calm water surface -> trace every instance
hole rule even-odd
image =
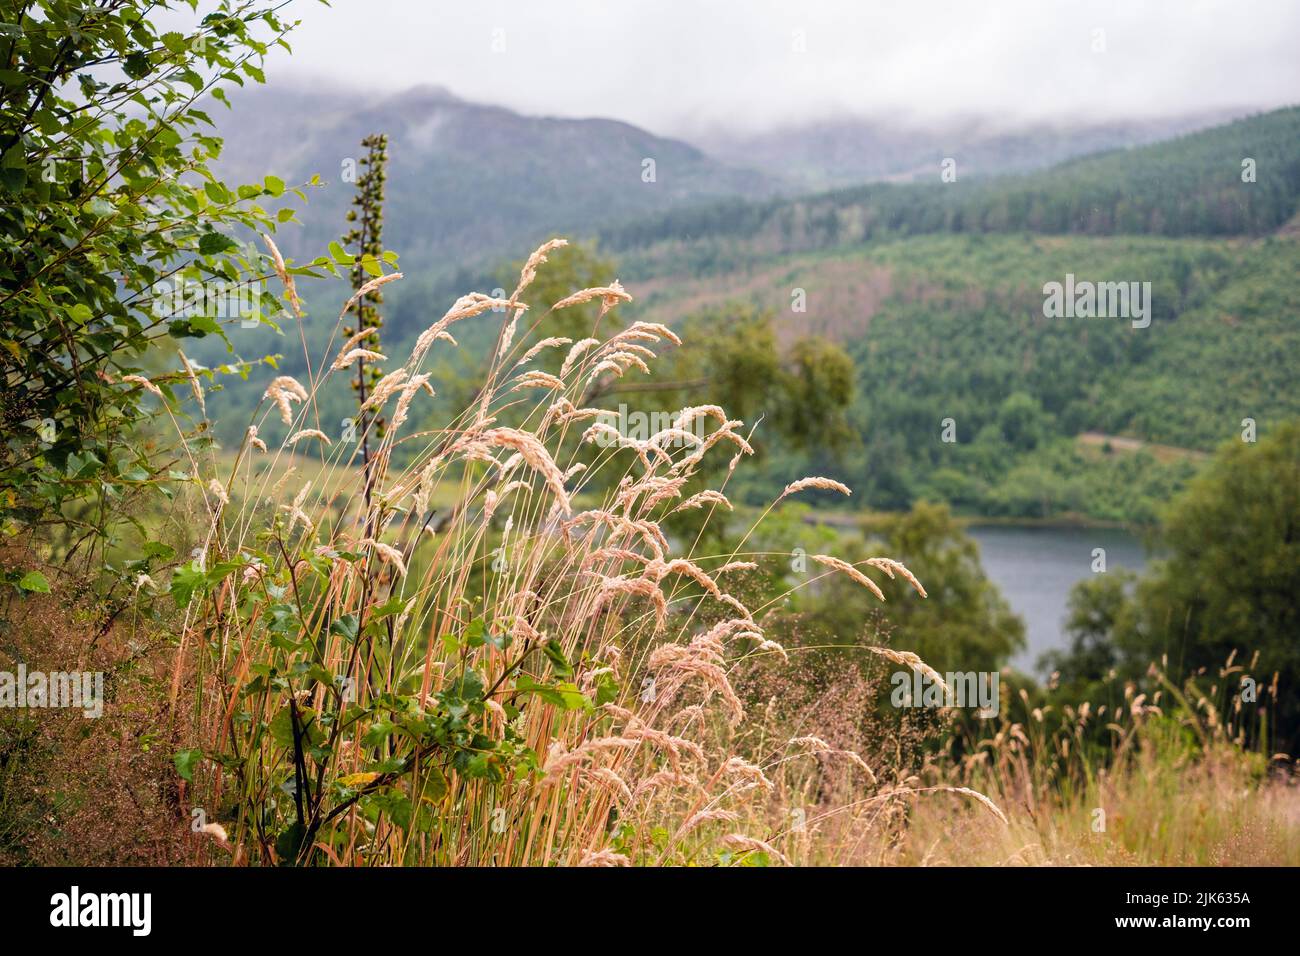
[[[978,543],[985,574],[997,585],[1013,610],[1025,620],[1027,648],[1013,659],[1013,666],[1031,671],[1044,651],[1066,647],[1069,641],[1064,631],[1069,591],[1077,581],[1092,576],[1093,549],[1105,548],[1107,569],[1122,567],[1141,572],[1147,562],[1147,553],[1140,538],[1123,529],[1111,529],[974,525],[967,530]]]

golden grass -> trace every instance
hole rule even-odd
[[[772,815],[774,794],[807,785],[807,769],[751,737],[733,680],[743,672],[781,666],[786,651],[766,636],[760,614],[780,597],[752,609],[731,590],[756,565],[738,549],[718,555],[678,554],[661,522],[679,506],[711,515],[729,506],[722,488],[694,491],[707,455],[726,462],[722,486],[752,449],[743,426],[714,405],[686,410],[660,435],[605,444],[587,398],[631,367],[647,372],[659,349],[681,344],[671,329],[644,322],[572,345],[558,376],[520,368],[542,348],[569,345],[568,339],[525,347],[538,325],[522,330],[523,295],[553,242],[531,256],[508,300],[466,295],[421,335],[409,360],[379,380],[362,410],[397,407],[387,431],[364,444],[329,446],[310,425],[323,378],[305,383],[280,375],[264,393],[263,415],[277,414],[293,433],[283,446],[262,451],[249,436],[231,459],[192,460],[214,472],[203,505],[197,571],[211,572],[187,610],[172,683],[177,708],[183,672],[198,674],[194,712],[205,760],[196,780],[210,806],[233,807],[222,846],[232,861],[373,864],[572,864],[790,861],[791,830]],[[454,343],[448,328],[496,307],[505,314],[486,378],[473,404],[441,428],[412,432],[401,427],[430,376],[419,369],[434,346]],[[846,774],[845,799],[893,803],[910,788],[881,781],[857,751],[828,745],[816,753]],[[614,284],[576,292],[554,307],[599,300],[601,317],[631,296]],[[321,458],[311,466],[289,448],[310,436],[319,440]],[[884,591],[859,568],[817,556],[884,597]],[[902,565],[882,559],[873,568],[923,590]],[[328,375],[347,366],[348,342],[333,365],[308,362]],[[404,469],[389,468],[398,442],[408,451]],[[948,787],[997,811],[986,796]],[[685,431],[700,419],[712,430]],[[825,478],[791,487],[825,487]]]

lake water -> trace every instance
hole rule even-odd
[[[985,573],[995,583],[1012,608],[1026,622],[1026,649],[1011,660],[1015,667],[1032,672],[1042,652],[1066,647],[1068,641],[1064,631],[1068,594],[1076,582],[1093,575],[1093,549],[1104,548],[1107,569],[1122,567],[1141,572],[1147,562],[1147,553],[1140,538],[1122,529],[974,525],[967,529],[978,544]]]

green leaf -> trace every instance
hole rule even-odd
[[[595,685],[596,689],[595,706],[599,707],[617,700],[620,688],[618,683],[611,674],[602,674],[596,680]]]
[[[329,633],[342,637],[349,643],[355,642],[359,632],[359,622],[356,614],[348,614],[334,620],[330,625]]]
[[[145,53],[137,51],[127,55],[123,61],[122,66],[123,72],[133,80],[138,80],[148,75],[153,70],[149,58]]]
[[[476,648],[482,646],[485,642],[485,623],[482,618],[475,618],[466,627],[464,636],[466,645],[471,648]]]
[[[516,691],[536,695],[546,702],[565,710],[589,709],[592,703],[571,683],[563,683],[552,685],[539,683],[525,674],[516,681]]]
[[[204,191],[211,201],[218,204],[224,204],[230,202],[230,194],[223,184],[211,180],[204,183]]]
[[[193,781],[193,771],[203,756],[202,750],[198,748],[191,748],[177,751],[173,758],[174,765],[179,775],[187,781]]]
[[[176,569],[173,573],[169,590],[178,608],[186,608],[191,602],[196,592],[206,587],[207,580],[205,572],[197,567],[197,562],[192,562]]]
[[[371,613],[371,620],[375,621],[391,615],[401,613],[411,601],[401,596],[395,595],[383,604],[373,609]]]
[[[0,168],[0,182],[4,183],[6,189],[10,192],[17,193],[22,191],[27,182],[27,174],[25,169],[21,168],[8,167]]]
[[[225,561],[214,564],[205,574],[205,585],[209,588],[221,582],[226,577],[235,570],[244,567],[243,563],[234,561]]]
[[[434,804],[441,803],[449,791],[449,784],[446,777],[440,768],[432,764],[426,764],[422,769],[423,779],[421,799]]]
[[[363,745],[367,747],[377,747],[383,744],[397,728],[396,724],[386,719],[381,718],[370,725],[362,741]]]
[[[552,637],[543,648],[543,652],[550,661],[557,675],[564,677],[572,676],[573,668],[567,659],[558,640]]]
[[[376,793],[364,798],[368,808],[374,812],[386,814],[393,824],[403,829],[410,828],[412,816],[412,805],[409,798],[401,790],[391,789],[381,793]]]
[[[222,335],[223,331],[220,325],[216,320],[205,315],[199,315],[188,319],[189,334],[199,338],[209,334]]]
[[[275,843],[275,850],[281,865],[286,866],[294,865],[303,848],[306,837],[306,828],[296,821],[277,836]]]
[[[289,704],[285,704],[268,725],[268,729],[273,739],[278,745],[287,749],[292,749],[294,745],[293,710]],[[297,711],[299,727],[299,734],[304,738],[304,745],[316,745],[322,742],[324,738],[314,710],[306,707],[299,707]]]
[[[482,701],[485,687],[482,676],[476,670],[467,670],[461,677],[452,683],[451,687],[452,697],[458,697],[464,701]]]
[[[18,585],[19,589],[29,592],[50,593],[51,588],[47,579],[40,571],[29,571],[19,580]]]
[[[142,549],[143,553],[146,558],[155,558],[164,562],[172,560],[175,556],[175,550],[171,547],[162,543],[150,541],[145,543]]]
[[[160,39],[164,47],[170,52],[174,54],[181,55],[185,53],[187,49],[187,44],[184,35],[178,32],[170,31],[162,35]]]
[[[201,237],[199,243],[199,252],[206,256],[219,254],[236,247],[235,241],[220,233],[214,232],[205,232]]]

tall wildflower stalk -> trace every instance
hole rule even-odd
[[[353,386],[357,393],[359,409],[357,427],[360,438],[363,467],[367,476],[365,491],[368,501],[372,490],[370,442],[371,422],[376,439],[383,439],[386,423],[381,415],[368,410],[368,397],[381,378],[380,333],[383,323],[379,308],[383,301],[383,292],[376,287],[363,292],[366,283],[380,274],[379,258],[382,254],[383,211],[388,161],[386,134],[373,134],[360,141],[366,153],[359,161],[360,171],[356,183],[356,193],[347,217],[353,226],[344,237],[344,246],[356,249],[351,275],[355,299],[354,312],[355,324],[343,328],[354,348],[359,349]]]

